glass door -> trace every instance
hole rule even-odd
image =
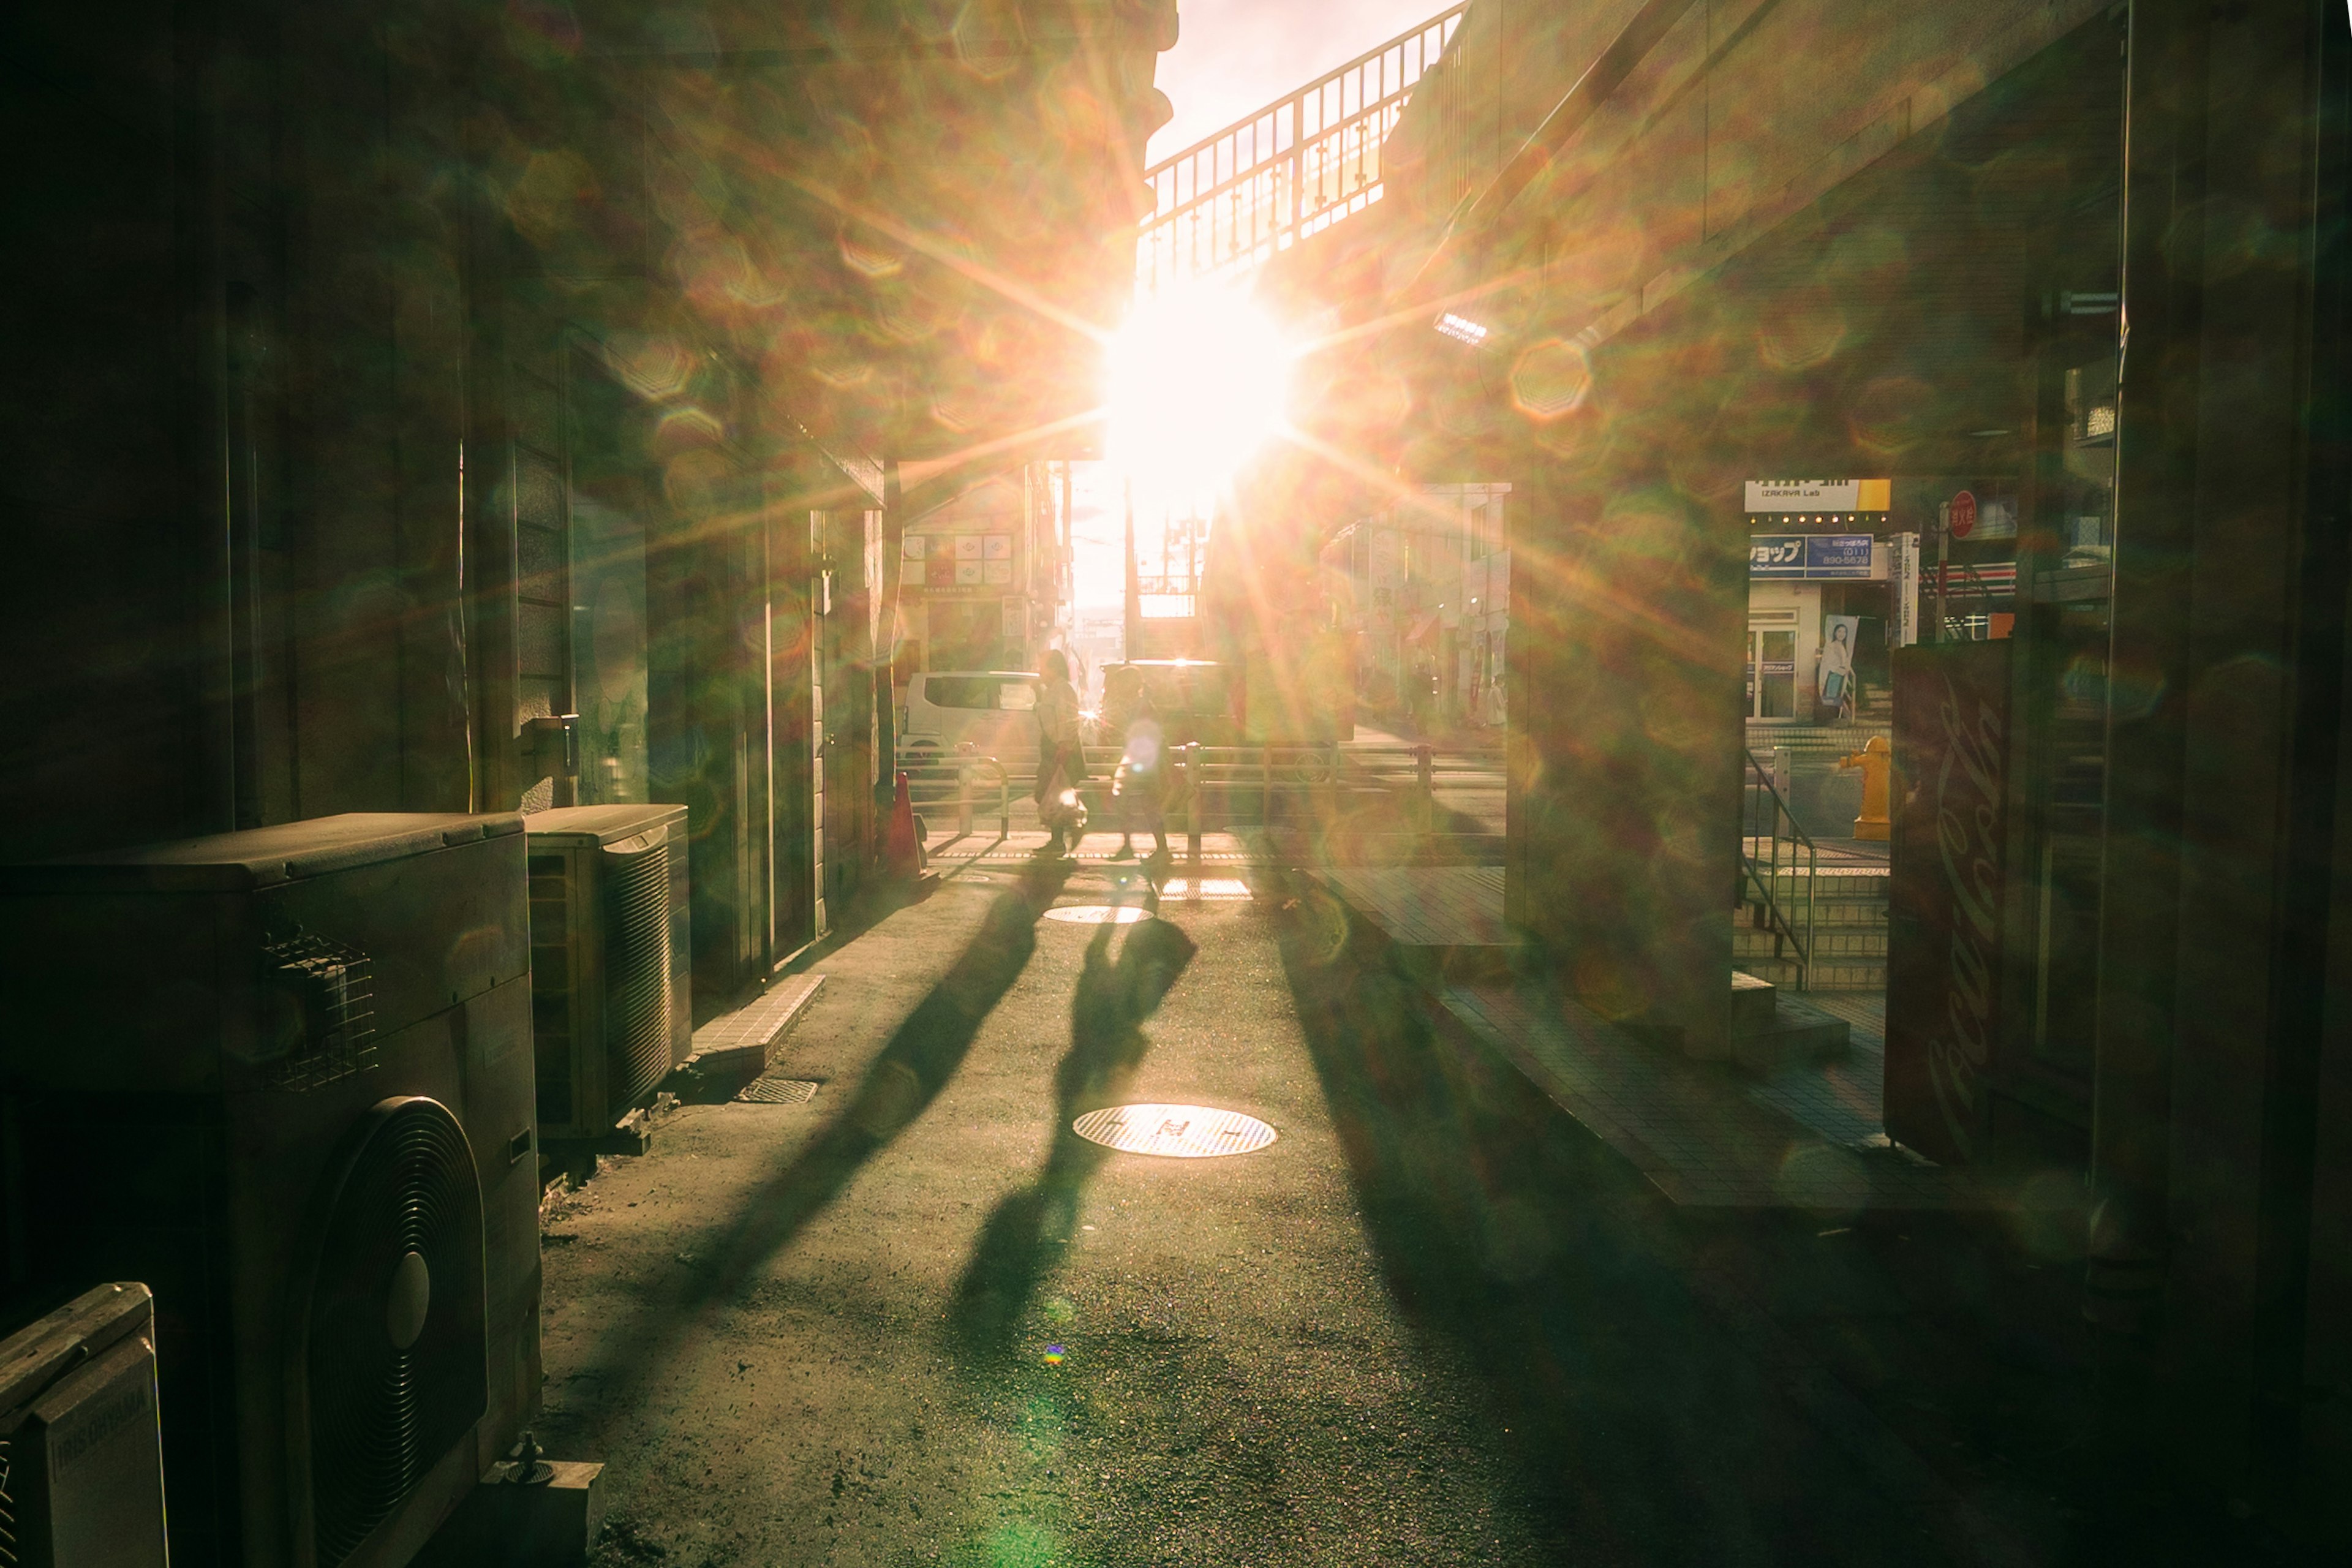
[[[1796,632],[1792,629],[1750,628],[1748,652],[1749,717],[1762,719],[1789,719],[1796,715]]]
[[[2034,728],[2028,859],[2033,921],[2030,1005],[2025,1016],[2029,1062],[2046,1078],[2086,1096],[2093,1068],[2105,792],[2116,383],[2113,314],[2096,315],[2076,303],[2065,324],[2074,329],[2051,345],[2056,373],[2045,385],[2046,441],[2034,569],[2027,699]]]

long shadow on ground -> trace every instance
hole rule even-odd
[[[1067,879],[1067,864],[1042,859],[1026,871],[1019,887],[997,894],[965,952],[901,1023],[844,1107],[792,1161],[744,1198],[732,1215],[710,1229],[720,1244],[716,1258],[679,1271],[638,1299],[631,1324],[604,1342],[621,1350],[619,1362],[583,1369],[604,1376],[598,1404],[604,1417],[633,1406],[653,1380],[669,1378],[753,1276],[845,1190],[856,1172],[924,1111],[961,1066],[981,1026],[1023,972],[1035,950],[1034,924]]]
[[[1783,1380],[1733,1344],[1685,1283],[1685,1248],[1655,1197],[1492,1055],[1458,1048],[1434,1027],[1424,994],[1360,951],[1344,910],[1312,890],[1283,927],[1282,955],[1309,1045],[1391,1290],[1423,1334],[1455,1348],[1480,1378],[1496,1423],[1507,1431],[1526,1503],[1555,1531],[1562,1560],[1650,1563],[1954,1562],[1918,1497],[1889,1496],[1863,1455],[1816,1430],[1786,1398]]]
[[[1130,927],[1115,963],[1108,957],[1113,925],[1098,926],[1088,945],[1073,1005],[1071,1045],[1055,1074],[1055,1139],[1037,1178],[1000,1203],[988,1220],[954,1297],[950,1325],[951,1343],[976,1362],[1001,1357],[1044,1275],[1058,1261],[1070,1237],[1081,1192],[1110,1151],[1076,1135],[1071,1124],[1080,1112],[1122,1100],[1149,1047],[1141,1025],[1152,1016],[1198,950],[1181,928],[1156,918]]]

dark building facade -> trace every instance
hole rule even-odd
[[[1703,1058],[1728,1051],[1734,956],[1723,907],[1742,855],[1743,723],[1758,713],[1749,587],[1755,531],[1915,537],[1927,576],[1910,628],[1882,589],[1862,670],[1892,690],[1897,811],[1887,1049],[1887,1131],[2007,1190],[2063,1195],[2125,1450],[2153,1448],[2198,1485],[2340,1538],[2347,1465],[2344,1223],[2352,1209],[2342,828],[2347,500],[2343,320],[2347,27],[2341,7],[2150,4],[1896,8],[1660,0],[1576,8],[1480,0],[1383,146],[1384,201],[1274,265],[1275,286],[1337,317],[1327,444],[1402,484],[1509,483],[1510,916],[1582,1005]],[[1828,475],[1819,516],[1749,515],[1756,484]],[[1999,527],[1954,526],[1959,490],[1985,496]]]
[[[820,933],[877,855],[875,794],[892,748],[887,680],[895,622],[897,468],[1087,454],[1097,339],[1129,288],[1143,139],[1168,113],[1151,68],[1174,35],[1172,5],[1080,3],[997,7],[478,5],[412,7],[21,8],[0,37],[8,122],[25,170],[10,195],[6,334],[19,359],[5,458],[13,515],[7,796],[32,857],[359,810],[482,810],[650,799],[690,805],[697,996],[716,1006]]]

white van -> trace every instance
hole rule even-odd
[[[970,742],[978,754],[995,757],[1005,763],[1034,766],[1038,739],[1035,710],[1041,677],[1034,672],[984,671],[923,671],[911,676],[899,716],[900,749],[917,760],[930,754],[951,758],[962,742]]]

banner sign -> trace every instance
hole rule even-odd
[[[1890,1138],[1941,1163],[1963,1163],[1981,1154],[1995,1059],[2002,956],[2011,640],[1915,645],[1892,655],[1895,771],[1883,1112]]]
[[[1775,479],[1745,481],[1745,510],[1748,513],[1829,513],[1883,512],[1891,510],[1891,479]]]
[[[904,536],[902,546],[901,584],[919,588],[929,597],[997,597],[1013,592],[1016,582],[1013,536],[1010,533],[922,534],[910,532]]]
[[[1873,538],[1869,535],[1822,534],[1751,535],[1750,573],[1751,579],[1807,580],[1870,579],[1873,566]]]
[[[1898,533],[1889,538],[1889,577],[1893,589],[1890,609],[1890,647],[1908,647],[1918,641],[1918,611],[1920,564],[1919,536],[1916,533]]]

